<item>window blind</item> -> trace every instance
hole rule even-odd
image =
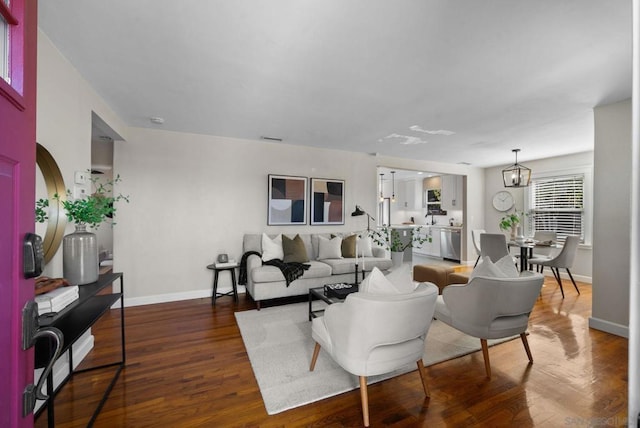
[[[530,215],[533,221],[530,222],[531,233],[538,231],[555,231],[560,241],[564,240],[566,236],[573,235],[580,236],[580,241],[584,243],[584,175],[573,175],[532,180],[532,189],[533,197]]]

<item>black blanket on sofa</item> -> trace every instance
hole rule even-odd
[[[295,280],[304,274],[304,271],[310,268],[309,264],[294,262],[286,263],[278,259],[274,259],[269,261],[263,262],[263,265],[269,265],[274,266],[280,269],[285,279],[287,288],[291,282]],[[241,259],[239,270],[239,278],[238,283],[241,285],[247,285],[247,260],[250,255],[255,255],[262,256],[258,251],[249,251],[244,253]]]

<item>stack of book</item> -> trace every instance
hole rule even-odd
[[[234,267],[238,264],[237,263],[234,259],[229,259],[228,261],[223,263],[219,262],[216,262],[215,265],[216,268],[230,267]]]
[[[79,298],[79,287],[77,285],[73,286],[61,287],[49,292],[36,296],[35,300],[38,305],[39,316],[45,313],[58,312],[65,308]]]

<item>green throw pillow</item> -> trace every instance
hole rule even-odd
[[[292,240],[283,234],[282,239],[282,244],[284,253],[284,257],[283,261],[286,263],[290,263],[294,262],[303,263],[308,262],[309,260],[306,248],[304,243],[301,237],[297,234]]]

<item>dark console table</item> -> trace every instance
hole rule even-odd
[[[63,341],[62,354],[70,350],[73,344],[88,330],[120,299],[121,343],[121,357],[119,361],[74,371],[73,366],[73,353],[69,351],[69,373],[57,388],[54,388],[53,371],[50,372],[46,381],[48,398],[36,414],[40,413],[46,405],[48,423],[49,427],[55,427],[54,401],[57,393],[74,374],[115,366],[117,369],[87,425],[91,427],[107,399],[125,364],[125,329],[123,296],[124,292],[123,273],[107,273],[99,276],[97,282],[79,286],[79,299],[59,312],[53,315],[43,315],[38,318],[39,326],[57,327],[63,334]],[[52,344],[47,340],[41,340],[36,343],[35,352],[35,368],[45,367],[53,352]],[[108,292],[107,287],[113,284],[118,279],[120,286],[119,292]]]

